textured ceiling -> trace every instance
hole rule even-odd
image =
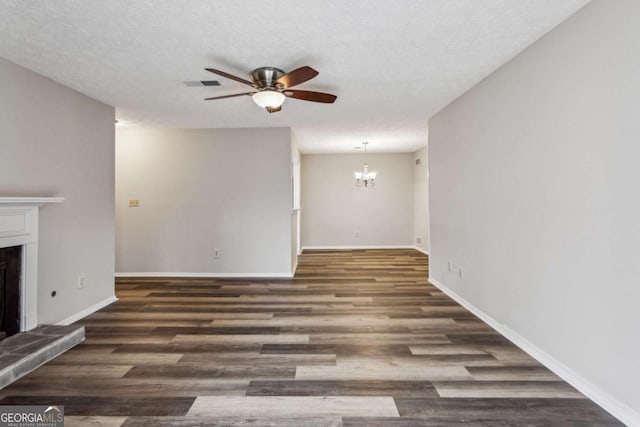
[[[589,0],[241,0],[0,0],[0,55],[52,79],[117,108],[117,117],[128,126],[184,127],[254,127],[291,126],[303,152],[353,152],[363,139],[370,141],[369,151],[412,151],[426,144],[427,119],[580,8]],[[339,97],[333,106],[287,99],[281,112],[269,115],[246,97],[204,102],[202,98],[246,91],[247,86],[204,72],[203,67],[219,68],[246,78],[247,72],[260,66],[274,66],[288,71],[306,64],[321,72],[317,78],[297,88],[331,92]],[[218,79],[221,87],[186,87],[184,80]]]

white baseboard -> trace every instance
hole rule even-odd
[[[422,253],[426,255],[430,255],[428,254],[430,253],[423,248],[418,246],[414,246],[413,248]]]
[[[292,274],[291,272],[292,277],[294,277],[298,266],[298,256],[295,257],[295,262],[292,269]]]
[[[77,321],[91,314],[112,303],[118,301],[118,298],[114,295],[106,299],[95,304],[91,306],[86,309],[79,312],[56,323],[58,325],[68,325]]]
[[[421,247],[413,245],[362,245],[358,246],[303,246],[300,251],[309,250],[346,250],[381,249],[414,249],[426,255],[429,255],[429,253]]]
[[[499,322],[475,306],[451,289],[429,276],[429,281],[435,286],[482,320],[499,333],[575,388],[622,422],[630,426],[640,426],[640,414],[591,382],[587,379],[547,353],[543,350],[505,325]]]
[[[292,272],[284,273],[214,273],[208,272],[204,273],[190,272],[116,272],[115,277],[133,278],[140,277],[152,277],[165,278],[169,277],[184,278],[292,278],[293,276]]]
[[[407,245],[360,245],[356,246],[303,246],[301,249],[302,251],[307,250],[346,250],[381,249],[415,249],[415,246]]]

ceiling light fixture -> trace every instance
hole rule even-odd
[[[254,70],[250,73],[251,81],[230,74],[223,71],[210,68],[205,69],[210,72],[252,87],[254,91],[206,98],[204,100],[216,100],[251,95],[255,103],[270,113],[280,112],[285,98],[290,98],[321,103],[332,103],[338,98],[334,95],[325,93],[292,89],[291,88],[310,80],[317,76],[319,72],[308,66],[304,66],[287,73],[275,67],[261,67]]]
[[[263,108],[277,108],[281,106],[286,98],[284,94],[278,91],[274,90],[263,90],[253,94],[252,97],[256,104]]]
[[[368,169],[368,164],[365,162],[362,172],[356,171],[354,174],[356,182],[356,186],[372,187],[375,185],[375,181],[377,174],[376,172],[370,172]],[[363,142],[365,155],[366,155],[366,151],[368,142]]]

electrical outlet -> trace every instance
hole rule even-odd
[[[78,278],[77,287],[78,289],[82,289],[85,288],[86,283],[86,278],[83,276],[79,276]]]
[[[355,237],[358,238],[360,237],[360,231],[356,231],[355,233]]]
[[[138,199],[133,199],[129,200],[129,207],[140,207],[140,200]]]
[[[416,237],[416,245],[421,246],[423,245],[423,238],[421,237]]]
[[[447,270],[448,272],[452,272],[452,265],[453,265],[451,260],[449,260],[447,264]]]
[[[214,253],[213,257],[216,258],[220,258],[221,254],[221,250],[218,248],[214,248]]]
[[[461,279],[463,276],[463,269],[460,265],[458,268],[458,274]]]

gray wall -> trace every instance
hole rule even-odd
[[[116,270],[121,273],[170,273],[291,274],[291,156],[290,133],[289,128],[244,129],[157,130],[139,129],[118,129],[116,147],[116,196],[117,232]],[[129,199],[139,199],[141,207],[128,208]],[[214,248],[221,249],[221,258],[213,258]]]
[[[302,156],[302,246],[413,246],[413,153],[397,154],[368,154],[366,157],[370,170],[378,173],[374,188],[355,187],[354,171],[361,171],[365,160],[364,155],[338,154],[334,155],[322,154]],[[356,237],[356,231],[360,231],[360,236]]]
[[[428,182],[428,167],[427,146],[413,153],[413,198],[414,238],[414,244],[420,249],[428,253],[429,251],[429,205]],[[422,238],[422,244],[417,243],[417,237]],[[419,158],[421,164],[417,165],[416,162]]]
[[[638,339],[640,288],[640,199],[638,195],[640,147],[640,43],[640,2],[632,0],[596,0],[430,120],[429,131],[431,230],[431,276],[565,366],[601,402],[633,424],[640,425],[640,343]],[[463,279],[447,271],[447,260],[464,268]]]
[[[0,196],[59,196],[67,198],[62,204],[42,207],[40,217],[38,322],[43,323],[56,323],[114,295],[114,109],[48,79],[0,58],[0,166]],[[85,289],[77,289],[78,276],[86,276]],[[54,299],[50,295],[54,289],[58,293]]]

